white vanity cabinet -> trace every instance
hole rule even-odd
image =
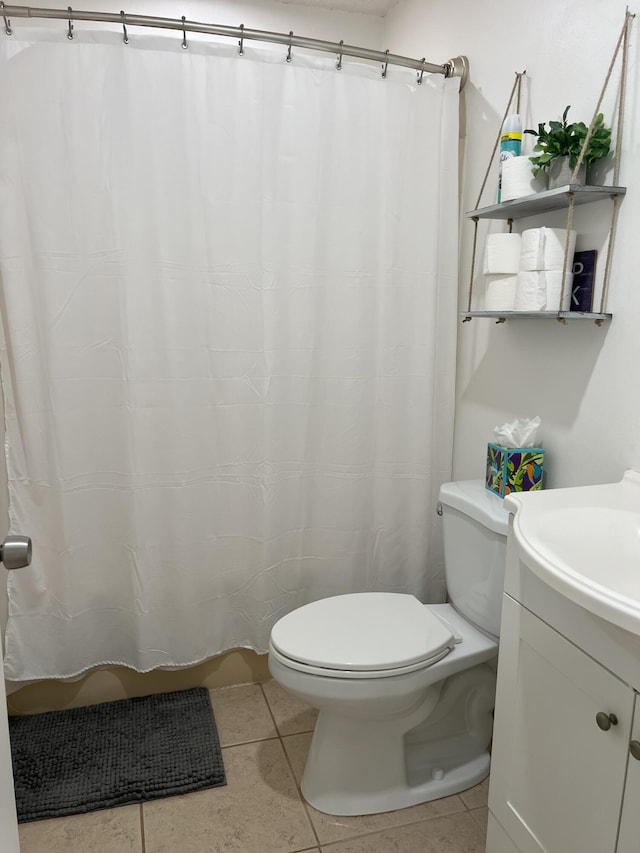
[[[640,700],[636,699],[635,713],[632,727],[630,749],[628,762],[625,791],[621,816],[619,837],[616,853],[638,853],[640,849]]]
[[[634,690],[523,606],[505,594],[501,643],[507,642],[509,651],[501,663],[493,743],[490,803],[492,814],[513,842],[513,846],[496,846],[490,829],[487,853],[618,853],[640,852],[639,797],[634,796],[627,810],[627,846],[617,846],[621,806],[624,795],[635,698]]]
[[[509,531],[501,632],[489,802],[487,853],[640,853],[640,636],[594,614],[547,585],[527,564],[529,557]]]

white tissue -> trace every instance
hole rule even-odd
[[[522,234],[522,241],[519,268],[522,271],[545,270],[562,271],[564,264],[566,233],[566,229],[543,228],[538,228],[525,230]],[[576,232],[571,230],[568,250],[569,268],[571,268],[576,242]]]
[[[494,435],[493,442],[507,448],[531,447],[538,446],[535,444],[537,431],[541,423],[541,418],[537,416],[531,419],[517,419],[512,422],[503,424],[502,426],[494,428]]]
[[[528,156],[520,156],[510,158],[502,162],[501,195],[502,202],[523,197],[545,190],[548,182],[547,175],[543,172],[537,177],[533,177],[533,165]]]
[[[497,233],[488,235],[485,245],[483,271],[484,275],[494,275],[517,274],[519,267],[521,244],[521,236],[517,233]]]
[[[517,284],[517,275],[512,274],[510,275],[489,275],[485,276],[486,289],[485,290],[485,311],[512,311],[514,308]]]
[[[526,270],[518,273],[517,277],[516,294],[514,302],[514,311],[537,311],[544,310],[547,298],[546,293],[546,275],[545,271],[534,270],[532,271]]]

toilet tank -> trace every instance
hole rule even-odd
[[[506,555],[506,542],[509,514],[504,510],[502,499],[485,489],[483,480],[443,483],[439,494],[443,523],[446,582],[450,601],[459,612],[477,627],[495,637],[499,635]]]

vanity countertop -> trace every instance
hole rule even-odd
[[[619,483],[509,494],[504,501],[505,509],[514,514],[513,531],[518,549],[529,568],[546,584],[576,604],[627,631],[640,637],[640,472],[629,469]]]

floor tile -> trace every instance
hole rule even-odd
[[[143,804],[146,853],[275,853],[292,853],[310,848],[317,844],[288,766],[280,741],[276,739],[223,748],[223,756],[227,778],[226,786]]]
[[[142,850],[140,809],[140,805],[130,805],[114,809],[104,810],[84,814],[19,824],[19,840],[21,853],[138,853]]]
[[[219,688],[210,690],[211,700],[222,747],[258,740],[277,737],[277,732],[263,693],[259,684]]]
[[[473,787],[465,791],[461,792],[460,796],[468,809],[477,809],[487,806],[489,783],[489,776],[484,781]]]
[[[484,808],[474,809],[469,812],[479,823],[483,829],[485,833],[487,829],[488,813],[488,807],[482,807]]]
[[[318,712],[300,700],[293,696],[275,681],[271,680],[262,684],[263,690],[279,731],[280,735],[288,735],[311,731],[314,729]]]
[[[323,846],[342,839],[391,827],[464,811],[465,807],[458,795],[447,797],[399,810],[372,815],[348,817],[327,815],[308,806],[309,815],[320,842]],[[311,733],[283,737],[283,743],[297,781],[301,779],[311,738]]]
[[[322,846],[323,853],[485,853],[485,834],[479,825],[468,812],[435,818],[403,826],[390,828],[378,833],[362,836],[337,843]]]

